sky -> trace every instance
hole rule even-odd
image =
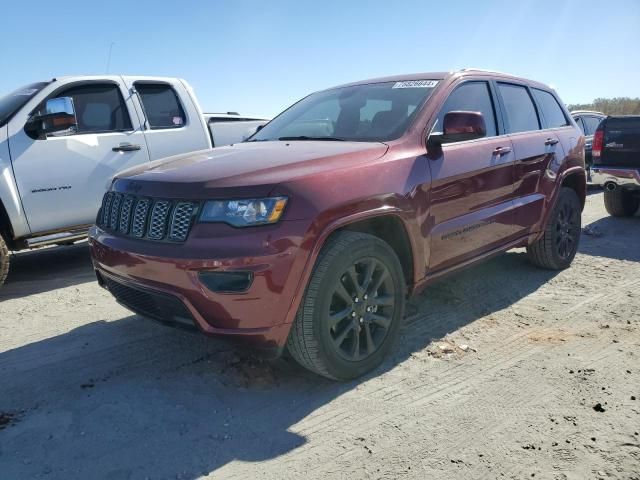
[[[111,74],[175,76],[186,79],[193,87],[205,112],[238,111],[245,115],[274,116],[292,103],[311,92],[347,82],[395,74],[453,70],[469,67],[503,71],[546,83],[556,88],[565,103],[587,103],[597,97],[640,96],[640,0],[488,0],[484,1],[372,0],[174,0],[100,1],[0,0],[0,27],[3,34],[0,44],[0,96],[24,84],[64,75],[104,74],[108,67]]]

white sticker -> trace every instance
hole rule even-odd
[[[413,81],[403,81],[397,82],[393,85],[392,89],[401,88],[431,88],[435,87],[439,82],[435,80],[415,80]]]
[[[178,126],[183,124],[183,120],[182,117],[174,116],[172,120],[174,125]]]
[[[30,96],[37,92],[39,90],[35,89],[26,89],[15,93],[14,96]]]

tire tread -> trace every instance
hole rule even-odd
[[[566,187],[561,187],[558,200],[550,217],[545,227],[543,236],[535,242],[527,247],[527,253],[530,262],[539,267],[550,270],[559,270],[568,267],[568,265],[559,264],[554,255],[554,243],[553,230],[555,227],[554,218],[555,220],[555,211],[567,196],[574,196],[577,200],[577,195],[573,189]]]
[[[5,241],[1,234],[0,236],[0,287],[3,285],[8,275],[10,261],[9,250]]]
[[[605,208],[610,215],[616,217],[629,217],[634,215],[638,209],[640,202],[637,198],[632,197],[628,192],[621,188],[617,188],[611,191],[607,190],[604,191],[604,200]]]

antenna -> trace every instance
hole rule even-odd
[[[115,42],[111,42],[109,49],[107,62],[106,69],[106,74],[110,73],[109,72],[111,60],[113,45],[114,47]]]

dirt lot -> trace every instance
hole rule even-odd
[[[6,287],[0,291],[0,479],[5,480],[41,478],[60,479],[331,478],[377,478],[456,479],[461,478],[640,479],[640,218],[614,220],[605,215],[601,193],[590,194],[583,221],[593,234],[584,236],[573,268],[558,274],[529,267],[523,251],[515,251],[439,282],[413,301],[396,355],[375,373],[360,381],[343,384],[330,383],[283,361],[267,365],[223,342],[169,329],[130,314],[96,285],[84,245],[17,254]]]

